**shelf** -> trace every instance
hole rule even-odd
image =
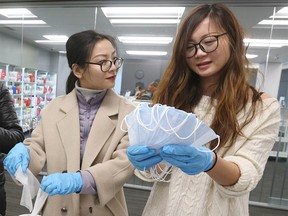
[[[55,98],[56,94],[56,75],[53,75],[46,71],[35,69],[21,67],[4,63],[0,63],[0,81],[5,83],[14,101],[15,109],[19,120],[24,132],[28,131],[34,128],[38,120],[38,117],[41,111],[51,100]]]

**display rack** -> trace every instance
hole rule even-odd
[[[25,68],[13,65],[2,63],[0,63],[0,81],[5,83],[13,99],[15,108],[22,128],[24,132],[31,130],[35,127],[39,119],[39,115],[41,111],[51,100],[55,98],[56,94],[56,74],[51,74],[47,71],[36,69]]]

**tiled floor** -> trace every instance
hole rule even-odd
[[[17,216],[20,214],[28,213],[27,209],[19,205],[22,191],[22,187],[16,185],[12,180],[10,176],[6,174],[7,183],[6,181],[7,203],[7,216]],[[142,189],[138,189],[127,187],[125,189],[126,199],[129,211],[129,216],[141,216],[144,207],[150,192],[151,191],[147,190],[147,185],[144,190]],[[250,206],[250,216],[288,216],[288,211],[274,209],[262,207]],[[132,179],[131,181],[137,181],[137,179]],[[128,187],[131,184],[127,184]]]

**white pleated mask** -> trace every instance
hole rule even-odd
[[[204,145],[217,138],[219,142],[219,136],[209,127],[192,113],[188,113],[176,108],[164,105],[156,104],[151,107],[146,103],[138,105],[138,107],[124,118],[127,128],[130,144],[131,145],[143,145],[155,149],[159,149],[165,145],[170,144],[176,144],[191,145],[196,147]]]

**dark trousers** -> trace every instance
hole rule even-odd
[[[5,178],[4,167],[3,163],[4,155],[0,153],[0,216],[4,216],[6,211],[6,194],[4,186],[5,182]]]

